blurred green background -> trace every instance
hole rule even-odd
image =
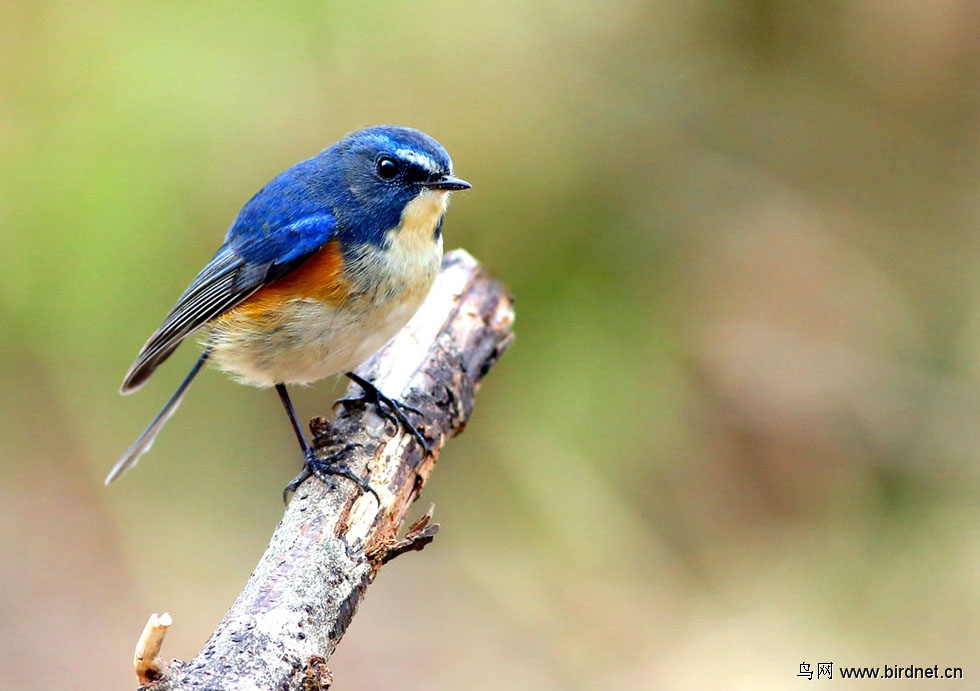
[[[0,458],[0,689],[134,687],[130,653],[148,613],[167,610],[176,618],[163,653],[187,659],[197,652],[244,582],[283,510],[278,493],[300,464],[276,396],[206,373],[138,469],[107,489],[101,479],[182,378],[195,353],[187,346],[136,396],[120,398],[117,386],[138,349],[215,247],[241,205],[275,173],[360,127],[384,122],[417,126],[444,143],[473,190],[456,197],[445,226],[447,248],[464,246],[506,281],[517,297],[517,342],[486,380],[467,433],[447,445],[417,510],[433,502],[443,530],[432,547],[385,567],[330,665],[341,689],[782,689],[798,683],[799,664],[962,666],[973,685],[980,634],[980,8],[968,0],[823,2],[747,1],[413,3],[96,2],[0,2]],[[341,387],[326,381],[295,397],[304,416],[324,413]]]

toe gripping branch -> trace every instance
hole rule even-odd
[[[345,459],[347,454],[360,445],[348,442],[338,449],[321,458],[316,455],[314,449],[308,446],[305,452],[305,462],[301,472],[286,485],[283,491],[283,503],[288,505],[290,497],[302,483],[311,476],[315,476],[329,487],[333,487],[333,477],[345,477],[353,482],[364,492],[370,492],[380,504],[381,500],[379,495],[369,483],[348,466]]]
[[[349,467],[344,459],[347,453],[358,445],[349,443],[322,458],[317,456],[313,447],[308,443],[300,425],[286,387],[279,383],[276,388],[285,409],[291,425],[304,456],[304,464],[301,472],[286,485],[283,491],[283,503],[288,504],[290,496],[295,492],[299,485],[312,475],[324,482],[329,487],[333,487],[333,477],[339,476],[352,480],[363,492],[371,492],[380,505],[380,497],[372,487]]]
[[[364,492],[371,492],[380,504],[380,497],[367,481],[351,469],[346,461],[347,455],[360,445],[353,443],[346,443],[322,457],[318,457],[314,449],[306,440],[296,421],[293,426],[305,457],[304,466],[300,473],[287,484],[283,491],[283,501],[288,504],[289,498],[303,482],[311,476],[315,476],[327,485],[333,487],[333,479],[338,476],[351,480]],[[414,407],[386,396],[370,381],[352,372],[345,374],[363,390],[362,396],[338,399],[333,405],[373,405],[380,416],[397,427],[401,425],[419,444],[425,456],[431,452],[430,444],[423,434],[407,417],[406,410],[422,417],[423,412]],[[292,422],[297,420],[284,386],[277,388]]]
[[[379,415],[396,426],[401,426],[418,441],[425,454],[431,453],[431,447],[422,433],[408,418],[405,411],[411,412],[424,417],[424,413],[416,408],[390,398],[381,392],[374,384],[353,372],[347,372],[346,376],[360,386],[363,391],[362,396],[350,398],[342,398],[335,401],[334,406],[339,405],[358,404],[363,405],[370,404],[375,406]]]

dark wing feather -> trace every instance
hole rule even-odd
[[[157,367],[170,356],[183,340],[207,322],[238,305],[258,289],[272,282],[305,260],[312,252],[303,255],[290,257],[285,261],[258,265],[248,262],[232,247],[225,244],[197,276],[179,299],[160,327],[150,336],[127,373],[121,388],[122,394],[130,393],[141,387]]]
[[[222,248],[197,276],[179,299],[160,327],[150,336],[127,373],[121,388],[121,393],[129,393],[139,388],[159,365],[170,356],[182,340],[206,322],[238,304],[261,286],[259,282],[251,281],[243,285],[236,280],[248,264],[234,249],[226,245]]]

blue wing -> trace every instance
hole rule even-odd
[[[147,340],[124,379],[120,392],[127,393],[138,389],[159,365],[176,349],[180,342],[207,322],[239,304],[258,289],[272,282],[294,268],[329,241],[336,231],[336,220],[327,207],[311,190],[300,164],[276,178],[252,198],[239,214],[226,236],[225,243],[185,290],[158,330]]]

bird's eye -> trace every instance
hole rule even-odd
[[[383,179],[390,180],[397,176],[399,172],[399,166],[396,161],[389,157],[382,157],[377,161],[376,166],[377,174]]]

